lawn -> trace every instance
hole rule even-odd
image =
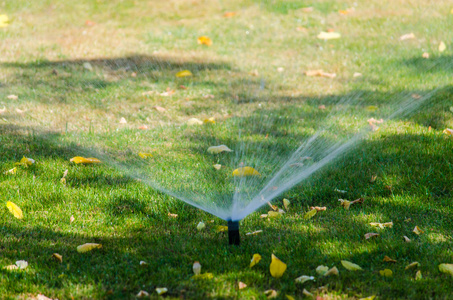
[[[453,6],[451,1],[314,1],[199,0],[143,1],[124,0],[36,1],[15,0],[0,4],[0,13],[10,18],[0,30],[0,204],[0,299],[37,299],[40,294],[53,299],[134,299],[140,291],[146,291],[151,298],[222,299],[267,299],[266,291],[274,290],[278,299],[362,299],[449,299],[453,293],[453,274],[440,272],[439,264],[453,264],[453,139],[447,128],[453,128]],[[358,141],[295,186],[289,182],[322,161],[331,145],[343,145],[359,135]],[[228,246],[228,234],[220,229],[235,215],[247,216],[240,222],[241,246]],[[269,271],[272,253],[288,266],[282,277],[274,278]],[[240,179],[231,176],[234,169],[244,165],[254,167],[261,175]],[[263,194],[286,213],[264,217],[273,208],[253,196]],[[309,151],[292,155],[298,147],[319,132],[321,136]],[[76,156],[100,158],[101,164],[75,164],[69,160]],[[206,153],[208,147],[224,144],[235,151],[216,154]],[[25,217],[18,219],[7,208],[7,200],[19,205]],[[315,270],[322,265],[339,270],[339,275],[322,276]],[[77,246],[87,243],[101,243],[102,247],[80,254]],[[279,175],[278,171],[290,159],[299,161],[302,169],[290,168]],[[338,199],[354,200],[363,197],[363,203],[344,208]],[[368,118],[384,119],[378,130],[369,130]],[[362,271],[349,271],[340,263],[344,260],[360,265]],[[342,34],[336,39],[316,38],[322,31]],[[29,262],[26,269],[7,269],[21,259]],[[311,218],[306,217],[312,206],[327,207]],[[36,161],[30,166],[16,165],[24,156]],[[316,278],[300,284],[295,279],[304,274]],[[212,46],[196,42],[200,36],[210,37]],[[263,257],[257,265],[249,267],[254,253]],[[197,260],[201,265],[201,275],[194,276],[193,265]],[[325,76],[310,76],[305,72],[323,69]],[[262,207],[254,212],[246,210],[251,201]],[[393,226],[380,228],[369,224],[393,222]],[[190,70],[191,76],[177,77],[179,71]],[[167,292],[159,296],[155,289],[166,287]],[[385,268],[393,271],[391,276],[380,275]],[[188,125],[195,118],[207,124]],[[412,262],[420,262],[418,267],[405,269]],[[366,233],[378,233],[376,237],[365,239]],[[149,158],[141,158],[137,153],[150,153]],[[412,232],[417,225],[423,233]],[[206,228],[196,229],[201,221]],[[395,262],[384,261],[386,255]]]

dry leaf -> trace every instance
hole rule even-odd
[[[272,260],[270,266],[270,270],[271,276],[275,278],[279,278],[283,276],[284,272],[286,271],[287,265],[284,263],[273,254],[272,255]]]
[[[385,270],[380,270],[379,272],[381,276],[388,277],[392,277],[393,273],[390,269],[383,269]]]
[[[384,256],[383,261],[385,262],[389,262],[396,263],[397,261],[387,256]]]
[[[300,10],[305,13],[313,12],[314,10],[314,8],[312,7],[303,7],[305,8],[301,8]]]
[[[121,124],[127,124],[127,122],[125,118],[123,117],[122,117],[119,122]]]
[[[314,298],[314,295],[306,290],[305,288],[302,293],[306,296],[312,298]]]
[[[141,125],[143,126],[139,126],[138,129],[142,130],[146,130],[150,128],[146,125]]]
[[[420,263],[418,262],[412,262],[412,263],[406,266],[405,269],[406,270],[413,269],[411,268],[416,268],[420,266]]]
[[[422,274],[420,270],[419,269],[416,273],[415,278],[415,280],[421,280],[422,278]]]
[[[286,210],[288,210],[290,203],[290,201],[288,199],[284,198],[283,200],[283,204]]]
[[[230,152],[234,151],[232,150],[228,147],[225,145],[221,145],[217,146],[212,146],[207,149],[208,152],[212,154],[218,154],[222,152]]]
[[[371,183],[375,182],[377,178],[377,175],[372,175],[369,181]]]
[[[322,31],[317,36],[318,39],[328,40],[335,39],[339,39],[341,36],[341,34],[336,32],[326,32]]]
[[[328,272],[329,268],[327,266],[321,265],[316,268],[316,272],[320,275],[323,275]]]
[[[372,112],[376,111],[378,108],[377,106],[367,106],[366,109],[367,111]]]
[[[311,207],[308,209],[313,210],[314,209],[318,211],[318,212],[321,211],[326,211],[327,207],[322,207],[314,206],[316,207]]]
[[[379,236],[379,234],[375,233],[369,233],[365,234],[365,239],[370,239],[370,238]]]
[[[90,251],[94,249],[101,248],[102,248],[102,246],[101,244],[93,243],[86,243],[82,245],[79,245],[77,248],[77,252],[82,253]]]
[[[382,223],[378,223],[372,222],[369,224],[374,227],[378,227],[382,229],[386,227],[392,228],[393,226],[393,222]]]
[[[237,177],[252,176],[260,176],[260,174],[258,171],[251,167],[245,166],[247,167],[242,167],[234,170],[233,172],[233,176]]]
[[[268,299],[276,298],[278,294],[276,291],[271,289],[272,290],[267,290],[263,293],[267,296]]]
[[[413,230],[414,233],[418,235],[422,234],[425,232],[422,230],[417,226],[415,226],[415,228]]]
[[[23,157],[20,161],[20,162],[15,163],[15,165],[21,165],[26,167],[30,166],[35,163],[35,160],[30,158]]]
[[[267,218],[268,216],[268,214],[262,214],[261,213],[260,218]]]
[[[8,94],[7,99],[13,100],[17,100],[18,98],[18,96],[16,95],[9,95]]]
[[[425,52],[422,54],[422,57],[428,59],[430,57],[429,53]]]
[[[283,214],[282,213],[281,211],[269,211],[267,215],[270,218],[274,218],[279,217]]]
[[[83,163],[81,164],[88,164],[101,163],[101,161],[99,159],[95,158],[86,158],[78,156],[77,156],[70,159],[70,162],[73,162],[77,164]]]
[[[20,269],[19,268],[17,265],[9,265],[4,267],[3,268],[3,269],[8,270],[8,271]]]
[[[217,170],[220,170],[222,166],[221,164],[216,164],[212,166]]]
[[[144,159],[151,157],[153,157],[153,154],[149,153],[145,153],[141,152],[137,154],[139,155],[139,156]]]
[[[166,91],[159,94],[161,96],[172,96],[175,92],[175,91],[171,89],[168,86],[166,90]]]
[[[248,286],[244,283],[239,281],[238,284],[238,289],[241,290],[247,287]]]
[[[27,110],[22,110],[18,108],[16,108],[15,111],[20,114],[22,114]]]
[[[10,201],[7,201],[6,205],[9,211],[13,214],[15,218],[22,219],[23,217],[23,213],[19,206],[18,206],[14,203]]]
[[[235,12],[225,12],[223,16],[223,17],[227,18],[235,16],[237,13]]]
[[[453,137],[453,129],[450,129],[448,128],[444,130],[443,133],[447,135],[452,135]]]
[[[28,267],[28,262],[24,260],[18,260],[20,261],[16,261],[16,264],[19,269],[24,269]]]
[[[224,232],[228,231],[228,226],[219,225],[217,226],[216,227],[216,231],[219,232]]]
[[[410,240],[407,236],[403,236],[403,237],[406,243],[407,241],[407,243],[411,242],[411,238]]]
[[[202,222],[199,222],[196,228],[198,229],[196,230],[200,230],[199,231],[204,229],[206,227],[205,223],[201,221]]]
[[[148,265],[149,264],[145,261],[140,261],[139,264],[140,266],[144,267]]]
[[[329,73],[325,72],[321,69],[317,70],[313,70],[305,71],[305,75],[308,76],[312,77],[314,76],[330,78],[335,78],[336,76],[336,74],[334,73]]]
[[[324,105],[320,105],[319,104],[318,109],[323,110],[327,109],[326,108],[326,106]]]
[[[439,52],[444,52],[446,49],[446,44],[442,41],[441,41],[438,47]]]
[[[36,298],[36,300],[52,300],[54,299],[44,296],[46,295],[38,294]]]
[[[304,214],[304,219],[310,219],[316,215],[318,211],[315,209],[313,209]]]
[[[71,215],[70,220],[70,224],[75,221],[75,219],[73,215]]]
[[[195,275],[199,275],[201,272],[201,264],[197,261],[195,261],[193,265],[193,271]]]
[[[363,270],[360,266],[351,262],[343,260],[341,260],[341,264],[348,270],[352,271],[356,271]]]
[[[83,63],[83,68],[84,68],[89,71],[92,71],[93,69],[92,65],[88,62],[84,62],[86,63]]]
[[[363,298],[359,298],[358,300],[374,300],[376,296],[374,295],[371,296]]]
[[[267,203],[271,209],[275,210],[273,211],[278,211],[278,207],[275,205],[273,205],[269,202],[267,202]]]
[[[54,258],[60,262],[61,264],[62,262],[62,255],[61,255],[57,253],[53,253],[52,256]]]
[[[6,175],[10,174],[15,175],[17,172],[17,167],[15,167],[9,170],[4,172],[4,174],[8,174]]]
[[[284,68],[282,67],[278,67],[277,69],[277,73],[278,72],[280,73],[284,71]]]
[[[258,264],[261,259],[262,258],[260,254],[254,254],[251,260],[250,264],[250,268],[257,264]]]
[[[209,37],[205,36],[200,36],[199,38],[198,36],[197,42],[198,44],[203,45],[210,46],[212,45],[212,41]]]
[[[192,76],[193,74],[188,70],[185,70],[181,71],[177,73],[176,72],[176,77],[179,77],[177,78]]]
[[[203,120],[203,124],[215,124],[215,120],[214,117],[210,117],[212,118],[207,118]]]
[[[263,230],[259,230],[255,231],[246,233],[247,236],[254,235],[256,235],[263,232]]]
[[[153,106],[152,108],[159,112],[164,112],[167,110],[165,108],[158,106]]]
[[[187,123],[187,124],[191,126],[192,125],[202,125],[203,123],[204,122],[196,118],[192,118],[188,120]]]
[[[353,75],[354,78],[359,77],[363,76],[362,75],[362,73],[357,72],[356,71]]]
[[[9,26],[9,17],[7,15],[3,14],[1,14],[0,17],[0,28],[4,28],[8,26]]]
[[[342,207],[343,206],[345,209],[349,209],[351,202],[347,200],[342,199],[338,199],[338,201],[342,202],[340,203]]]
[[[168,290],[168,289],[164,287],[163,288],[159,288],[159,287],[155,289],[158,295],[160,295],[165,294]]]
[[[303,275],[299,277],[294,280],[299,283],[303,283],[310,280],[315,280],[315,277],[311,276]]]
[[[149,293],[145,291],[141,290],[136,296],[138,298],[149,297]]]
[[[401,36],[400,36],[399,40],[401,41],[411,39],[415,39],[415,37],[414,33],[408,33],[410,34],[405,34]]]
[[[327,271],[324,275],[325,276],[335,275],[338,276],[339,274],[339,272],[337,268],[335,267],[333,267]]]
[[[6,112],[7,110],[5,106],[4,105],[3,109],[0,109],[0,114],[2,114]]]
[[[453,264],[440,264],[439,267],[439,271],[443,273],[450,274],[452,277],[453,275]]]
[[[346,190],[342,190],[335,188],[334,191],[340,193],[344,194],[348,192]]]

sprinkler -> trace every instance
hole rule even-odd
[[[229,220],[228,223],[228,231],[229,245],[238,245],[240,244],[239,225],[239,221],[235,221]]]

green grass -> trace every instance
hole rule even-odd
[[[453,263],[452,138],[441,132],[453,126],[451,74],[453,46],[451,3],[438,0],[434,6],[423,1],[303,1],[94,1],[7,1],[0,11],[11,18],[10,26],[0,30],[0,106],[8,110],[0,115],[0,202],[5,204],[0,211],[0,296],[7,299],[24,299],[41,294],[58,299],[133,298],[142,289],[157,298],[155,287],[168,287],[166,297],[195,299],[214,298],[265,299],[264,290],[275,289],[283,300],[287,294],[302,299],[304,289],[328,299],[357,299],[374,295],[379,299],[449,299],[453,277],[439,272],[439,263]],[[175,192],[209,195],[227,208],[234,183],[230,175],[242,160],[255,161],[262,175],[256,185],[276,172],[271,154],[284,158],[325,123],[337,127],[324,136],[327,141],[343,140],[358,124],[365,124],[368,117],[386,117],[413,94],[425,95],[436,92],[416,113],[395,117],[362,143],[307,180],[276,198],[273,203],[283,208],[282,198],[292,201],[286,214],[276,219],[259,218],[270,209],[266,205],[241,221],[241,247],[227,247],[227,235],[215,229],[226,222],[138,181],[146,171],[152,174],[153,183]],[[223,155],[206,155],[207,146],[225,144],[236,150],[245,142],[250,147],[246,157],[235,156],[238,151]],[[282,278],[271,278],[269,267],[272,252],[289,266]],[[101,157],[105,164],[81,166],[68,162],[73,156],[93,154]],[[339,277],[318,277],[314,269],[320,265],[335,266],[341,271]],[[16,175],[3,174],[24,156],[37,160],[30,168],[18,167]],[[330,28],[342,33],[341,40],[319,41],[315,35]],[[334,79],[304,76],[304,70],[319,69],[338,74]],[[6,209],[6,201],[12,201],[24,210],[24,220],[15,219]],[[217,124],[190,127],[185,124],[192,117],[201,119],[215,117]],[[81,255],[75,247],[89,242],[102,243],[102,248]],[[353,200],[363,196],[365,202],[345,211],[337,199]],[[423,279],[415,281],[415,271],[403,269],[414,260],[420,262]],[[312,205],[328,207],[308,221],[302,217]],[[193,278],[193,261],[200,261],[203,273],[212,273],[212,277]],[[2,268],[24,259],[30,264],[26,270],[9,271]],[[363,272],[349,272],[340,265],[342,259],[361,265]],[[196,38],[207,34],[213,41],[211,48],[196,44]],[[152,152],[154,157],[144,162],[135,160],[136,152]],[[293,280],[301,275],[315,276],[317,281],[298,284]],[[394,228],[376,229],[369,222],[394,222]],[[248,267],[254,253],[262,254],[263,260],[253,268]],[[346,105],[344,112],[335,112],[340,101],[360,96]],[[175,78],[176,72],[187,69],[195,75],[189,78]],[[400,35],[413,32],[417,39],[399,41]],[[393,278],[380,277],[379,270],[392,269]],[[365,233],[378,232],[380,237],[365,241]],[[440,40],[448,44],[445,53],[437,51]],[[226,166],[217,173],[210,167],[216,162]],[[339,15],[338,10],[356,7],[349,15]],[[417,225],[425,231],[419,237],[411,231]],[[63,264],[52,258],[53,252],[63,255]],[[398,261],[392,264],[382,261],[385,254]],[[208,227],[201,232],[195,228],[203,220]],[[253,237],[244,234],[260,229],[264,232]],[[222,18],[230,10],[238,13],[233,18]],[[160,96],[168,89],[176,91],[172,96]],[[246,283],[248,288],[238,290],[238,281]],[[376,112],[367,111],[366,106],[379,106]],[[313,6],[313,12],[303,12],[302,7]],[[67,169],[66,185],[59,181]],[[155,110],[153,105],[168,109],[162,113]],[[424,52],[430,53],[430,59],[421,58]],[[89,61],[92,71],[82,66]],[[145,124],[150,130],[136,129]],[[128,123],[118,124],[122,116]],[[18,100],[6,98],[13,93]],[[334,189],[348,190],[344,195]],[[405,244],[405,235],[413,240]]]

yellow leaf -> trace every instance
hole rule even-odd
[[[396,263],[397,261],[387,256],[384,256],[383,261],[385,262],[389,262]]]
[[[233,176],[243,177],[244,176],[260,176],[260,174],[258,171],[251,167],[245,166],[247,167],[242,167],[234,170],[233,172]]]
[[[385,270],[380,270],[379,272],[381,276],[388,277],[392,277],[393,273],[390,269],[383,269]]]
[[[181,71],[177,73],[176,72],[176,77],[186,77],[194,75],[188,70],[184,70],[182,71]]]
[[[257,264],[258,264],[261,259],[261,255],[259,254],[254,254],[250,263],[250,268]]]
[[[286,270],[287,266],[287,265],[280,260],[273,254],[272,255],[272,260],[270,266],[270,272],[272,277],[278,278],[282,277],[282,276]]]
[[[99,159],[95,158],[86,158],[78,156],[71,158],[70,161],[75,163],[78,164],[82,163],[83,164],[101,163],[101,161]]]
[[[199,230],[199,231],[204,229],[206,226],[204,222],[199,222],[197,226],[197,230]]]
[[[418,262],[414,262],[410,264],[405,267],[405,270],[410,270],[408,269],[419,267],[420,265],[420,263]]]
[[[425,232],[422,230],[417,226],[415,226],[415,228],[413,230],[414,233],[418,235],[422,234]]]
[[[97,248],[102,248],[102,246],[101,244],[93,243],[86,243],[82,245],[79,245],[77,248],[77,252],[82,253],[90,251]]]
[[[203,123],[206,124],[215,124],[215,120],[214,117],[210,117],[212,118],[207,118],[203,120]]]
[[[316,268],[316,272],[320,275],[323,275],[328,272],[329,268],[327,266],[321,265]]]
[[[317,214],[317,210],[315,209],[313,209],[304,214],[304,219],[309,219],[313,217]]]
[[[335,78],[336,76],[336,74],[334,73],[329,73],[325,72],[321,69],[317,70],[311,70],[305,71],[305,75],[311,77],[315,76],[320,77]]]
[[[216,231],[219,232],[224,232],[228,231],[228,227],[226,226],[219,225],[216,227]]]
[[[286,210],[288,210],[289,204],[290,206],[290,201],[289,200],[285,198],[284,200],[283,198],[283,204]]]
[[[142,158],[145,159],[149,157],[153,157],[153,154],[149,153],[143,153],[141,152],[137,154]]]
[[[453,275],[453,264],[440,264],[439,267],[439,271],[443,273],[450,274],[452,277]]]
[[[193,271],[195,275],[199,275],[201,272],[201,264],[197,261],[195,261],[193,265]]]
[[[204,123],[200,120],[196,118],[192,118],[188,120],[187,123],[189,126],[196,125],[200,125]]]
[[[9,18],[7,15],[3,14],[1,15],[0,16],[0,28],[3,28],[8,26]]]
[[[12,202],[11,201],[7,201],[6,205],[8,209],[16,218],[21,219],[23,218],[23,213],[19,206],[18,206]]]
[[[294,280],[299,283],[303,283],[310,280],[314,280],[316,279],[312,276],[303,275],[299,277]]]
[[[279,217],[283,214],[279,211],[269,211],[267,215],[268,217],[273,218]]]
[[[348,270],[352,271],[356,271],[363,270],[359,265],[349,262],[350,261],[341,260],[341,264]]]
[[[238,282],[238,286],[239,290],[241,290],[247,287],[247,285],[246,284],[242,282]]]
[[[288,300],[295,300],[295,298],[289,295],[285,295]]]
[[[19,163],[16,163],[16,165],[22,165],[27,167],[33,165],[31,164],[35,163],[35,160],[34,160],[30,158],[23,157]]]
[[[347,200],[342,199],[338,199],[338,201],[340,201],[341,206],[342,206],[346,209],[348,210],[350,208],[351,202]]]
[[[158,295],[160,295],[165,294],[168,290],[168,289],[164,287],[162,288],[157,288],[155,289]]]
[[[444,52],[446,49],[446,44],[442,41],[441,41],[438,48],[439,52]]]
[[[216,164],[212,166],[217,170],[220,170],[222,166],[221,164]]]
[[[209,37],[205,36],[199,36],[197,40],[198,44],[203,45],[210,46],[212,45],[212,41]]]
[[[52,256],[53,257],[61,263],[62,263],[62,255],[61,255],[57,253],[53,253]]]
[[[263,293],[267,296],[268,299],[276,298],[278,294],[275,290],[267,290]]]
[[[377,106],[367,106],[366,109],[367,111],[372,112],[376,111],[378,108]]]
[[[376,296],[374,295],[371,296],[363,298],[359,298],[359,300],[374,300]]]
[[[326,32],[322,31],[317,37],[319,39],[329,40],[334,39],[339,39],[341,36],[341,34],[336,32]]]
[[[415,278],[415,280],[421,280],[422,278],[422,274],[420,270],[419,269],[416,273]]]
[[[208,152],[213,154],[217,154],[223,152],[230,152],[234,151],[232,150],[225,145],[220,145],[218,146],[212,146],[207,149]]]
[[[20,269],[19,268],[17,265],[9,265],[2,268],[9,271]]]
[[[374,222],[370,223],[371,226],[378,227],[382,229],[383,228],[387,227],[392,228],[393,226],[393,222],[381,223],[377,223]]]
[[[450,129],[448,128],[444,130],[443,133],[447,135],[452,135],[453,137],[453,129]]]
[[[324,276],[337,275],[338,277],[339,273],[339,272],[337,268],[335,267],[333,267],[327,271],[324,275]]]
[[[17,172],[17,167],[15,167],[3,173],[6,174],[8,175],[9,174],[15,175]]]

